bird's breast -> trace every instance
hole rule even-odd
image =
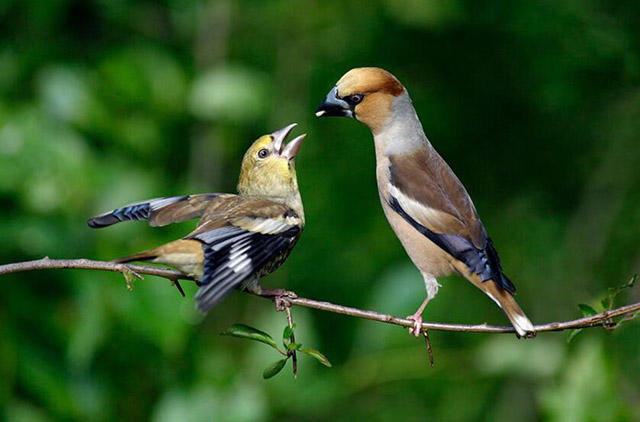
[[[401,216],[390,207],[387,200],[391,184],[389,172],[389,161],[385,156],[377,162],[377,180],[380,199],[383,210],[390,225],[412,261],[422,273],[437,277],[448,275],[455,271],[452,265],[452,257],[418,231]]]

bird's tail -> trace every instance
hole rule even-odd
[[[497,288],[491,280],[484,282],[494,287],[494,289],[483,289],[501,308],[509,320],[516,331],[518,337],[533,338],[536,334],[533,324],[524,313],[512,295],[507,291]]]
[[[155,263],[168,265],[175,268],[196,280],[202,279],[204,257],[202,245],[199,241],[190,239],[180,239],[155,248],[140,252],[136,254],[114,260],[114,262],[121,263],[127,263],[135,261],[146,261]]]
[[[502,309],[514,328],[518,337],[532,338],[536,336],[535,328],[529,319],[522,310],[516,301],[511,292],[506,289],[501,287],[491,279],[483,281],[477,274],[470,272],[466,266],[458,261],[453,261],[454,266],[460,273],[477,287],[483,291]],[[502,281],[507,280],[507,285],[514,286],[501,272]]]

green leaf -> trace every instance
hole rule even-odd
[[[585,317],[588,316],[596,315],[598,313],[594,308],[589,305],[585,304],[579,304],[578,306],[582,313]]]
[[[324,365],[328,367],[332,367],[331,363],[328,360],[322,353],[317,350],[310,348],[300,348],[299,351],[308,355],[314,358]]]
[[[232,336],[256,341],[261,342],[270,346],[277,350],[279,349],[276,344],[270,335],[264,332],[252,327],[248,326],[244,324],[234,324],[221,333],[221,335]]]
[[[283,340],[289,340],[294,331],[296,327],[296,326],[295,322],[291,327],[287,325],[284,329],[283,332]]]
[[[292,351],[296,351],[300,350],[302,345],[297,343],[290,343],[286,345],[287,349]]]
[[[625,289],[630,288],[634,286],[638,279],[638,275],[634,274],[625,284],[615,287],[608,288],[606,297],[602,299],[601,303],[605,310],[611,310],[613,306],[615,298]]]
[[[567,337],[567,343],[571,343],[574,338],[584,329],[580,328],[578,329],[574,329],[569,331],[569,335]]]
[[[265,368],[263,372],[263,377],[264,379],[268,379],[278,374],[284,367],[288,359],[289,358],[285,358],[277,361]]]

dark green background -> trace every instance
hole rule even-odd
[[[193,222],[160,229],[134,222],[99,231],[88,229],[85,218],[119,205],[151,197],[188,193],[234,191],[242,153],[255,138],[295,121],[309,135],[296,164],[307,216],[307,229],[286,265],[264,284],[290,288],[303,296],[401,315],[411,314],[423,298],[425,286],[383,218],[375,187],[373,143],[367,127],[347,119],[314,119],[315,107],[340,76],[353,66],[374,65],[389,69],[407,86],[429,138],[467,187],[518,290],[518,300],[535,323],[579,317],[578,302],[596,306],[607,287],[621,284],[640,267],[640,3],[635,1],[496,2],[419,0],[390,1],[242,1],[6,0],[0,3],[0,259],[2,263],[43,257],[112,259],[177,238],[192,230]],[[0,295],[0,405],[9,420],[221,420],[421,420],[428,419],[605,421],[640,419],[640,324],[631,323],[614,332],[588,330],[567,345],[565,333],[547,333],[530,342],[503,335],[431,333],[437,367],[429,369],[423,343],[397,327],[294,308],[300,342],[323,350],[335,366],[330,370],[305,357],[296,380],[288,369],[273,380],[262,381],[261,370],[278,356],[265,346],[217,335],[234,322],[248,323],[279,337],[285,320],[268,302],[236,292],[203,320],[166,280],[147,277],[129,294],[120,275],[109,273],[57,270],[2,276]],[[448,277],[424,316],[429,321],[506,324],[501,311],[486,297],[460,278]],[[640,299],[639,288],[620,297],[620,303]]]

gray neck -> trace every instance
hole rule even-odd
[[[412,104],[411,99],[406,91],[395,99],[393,104],[390,118],[382,129],[374,135],[374,139],[377,157],[404,154],[414,150],[424,148],[430,144],[425,134],[421,123]]]

